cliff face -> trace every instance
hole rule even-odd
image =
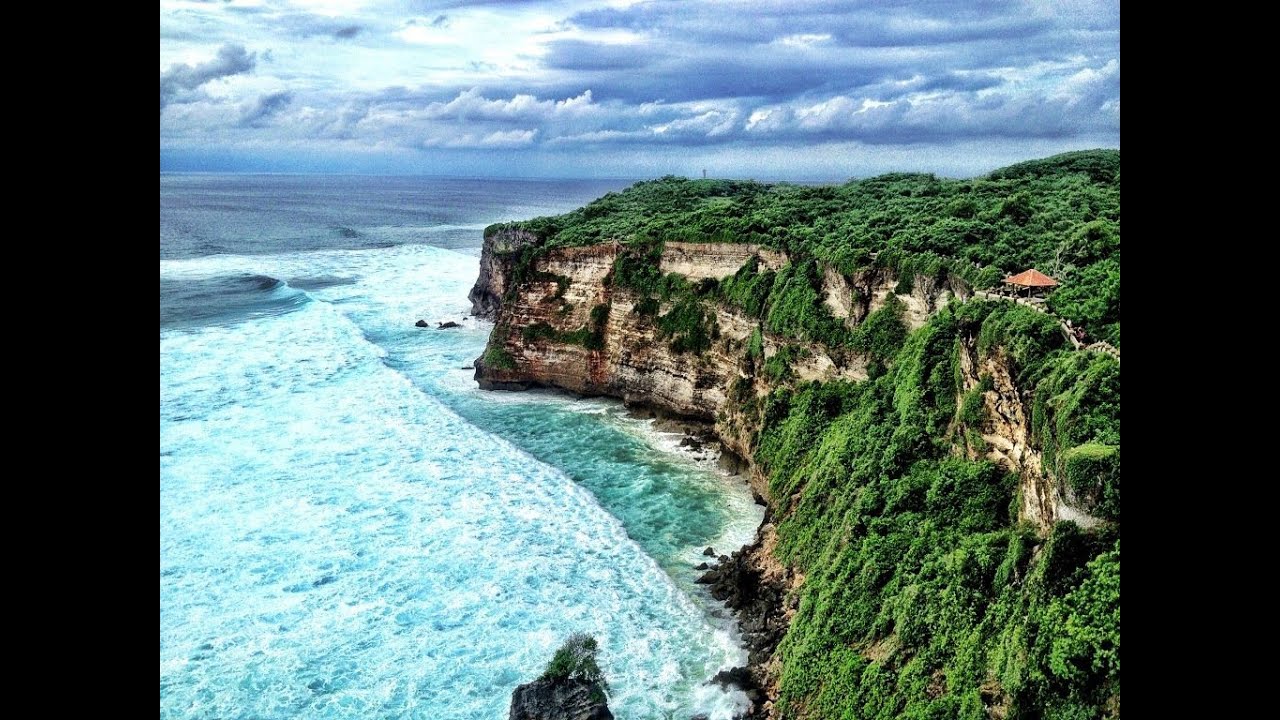
[[[502,299],[507,290],[507,284],[512,272],[512,261],[524,247],[538,243],[536,236],[526,231],[504,229],[485,237],[482,251],[479,275],[475,284],[469,293],[468,298],[472,303],[472,315],[494,320],[501,305]]]
[[[647,298],[611,282],[619,245],[607,244],[553,249],[539,254],[517,288],[510,285],[521,250],[538,242],[529,232],[504,230],[487,236],[482,254],[480,276],[470,294],[474,314],[494,319],[496,327],[486,352],[476,363],[476,378],[483,389],[559,388],[583,395],[616,396],[631,405],[714,423],[727,449],[746,459],[752,455],[754,419],[742,416],[743,389],[734,402],[729,395],[736,379],[750,380],[747,397],[768,395],[776,383],[754,369],[785,349],[789,373],[799,380],[866,379],[868,362],[859,354],[777,336],[764,330],[761,321],[730,305],[715,306],[710,346],[702,352],[676,352],[654,319],[671,311],[674,303],[664,302],[646,312],[636,306]],[[893,271],[876,267],[848,277],[826,269],[823,280],[824,302],[836,318],[853,328],[894,294],[903,303],[905,324],[916,329],[952,296],[968,297],[968,289],[956,281],[941,282],[916,276],[905,293]],[[753,258],[761,271],[780,269],[790,261],[783,252],[753,245],[720,243],[666,243],[660,259],[660,270],[694,281],[730,277]],[[746,348],[755,331],[760,330],[761,356],[752,358]],[[763,484],[758,477],[753,484],[762,492]],[[598,342],[587,341],[593,332]]]
[[[1005,467],[1019,476],[1020,518],[1032,522],[1046,533],[1056,521],[1070,520],[1084,528],[1095,527],[1103,521],[1090,515],[1088,508],[1078,501],[1059,479],[1044,467],[1043,454],[1032,442],[1030,401],[1014,382],[1009,369],[1009,362],[1000,349],[981,357],[977,351],[973,339],[969,338],[959,348],[959,368],[964,388],[967,392],[979,387],[984,377],[990,378],[987,389],[981,391],[984,410],[984,421],[978,430],[986,448],[969,446],[966,453],[973,459],[984,457]]]
[[[883,306],[891,295],[901,301],[904,307],[903,319],[910,330],[918,329],[953,296],[960,299],[968,299],[972,293],[964,283],[950,275],[944,280],[918,275],[911,276],[906,288],[896,273],[888,268],[873,268],[860,271],[852,276],[845,276],[830,268],[825,268],[822,276],[823,302],[835,317],[843,319],[847,326],[855,327],[871,313]]]

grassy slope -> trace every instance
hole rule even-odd
[[[1008,303],[970,303],[943,311],[906,339],[885,374],[862,384],[811,384],[770,396],[757,459],[771,479],[771,495],[780,512],[778,555],[807,574],[800,609],[780,649],[783,662],[781,693],[782,717],[861,718],[986,718],[986,707],[1002,707],[1010,717],[1093,718],[1119,709],[1119,365],[1108,356],[1067,350],[1051,319]],[[1083,534],[1074,524],[1060,523],[1045,540],[1016,522],[1015,479],[991,463],[964,460],[952,452],[964,433],[981,422],[982,405],[966,408],[955,369],[957,341],[964,336],[1003,350],[1016,370],[1020,387],[1032,390],[1035,443],[1044,450],[1046,464],[1077,480],[1081,494],[1096,498],[1094,511],[1112,521],[1104,530]],[[1087,461],[1073,461],[1075,448],[1086,448]]]

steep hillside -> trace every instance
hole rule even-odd
[[[474,310],[497,324],[476,374],[484,388],[548,386],[625,401],[713,423],[726,448],[746,460],[753,484],[769,501],[770,515],[756,542],[716,572],[717,589],[739,611],[752,646],[752,674],[768,698],[754,711],[761,717],[1091,717],[1119,715],[1119,360],[1108,353],[1078,350],[1053,315],[1012,302],[974,297],[1006,273],[1036,266],[1064,281],[1046,308],[1119,346],[1119,154],[1097,150],[1017,165],[976,180],[953,181],[920,175],[894,175],[823,188],[669,178],[633,186],[566,215],[488,228]]]

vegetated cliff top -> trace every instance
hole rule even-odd
[[[519,228],[535,232],[545,248],[609,242],[751,242],[785,251],[797,262],[813,260],[848,274],[871,263],[874,253],[879,264],[910,265],[915,272],[957,272],[977,288],[997,284],[1004,275],[1035,267],[1063,282],[1049,304],[1056,313],[1086,327],[1094,337],[1119,345],[1120,229],[1120,151],[1092,150],[1064,154],[1010,166],[975,179],[951,180],[928,174],[894,173],[829,187],[731,180],[693,180],[672,176],[638,183],[621,192],[611,193],[564,215],[490,226],[485,236],[502,229]]]

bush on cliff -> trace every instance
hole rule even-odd
[[[598,643],[592,635],[579,632],[571,634],[556,652],[539,679],[551,681],[576,680],[591,683],[598,683],[607,695],[609,689],[608,684],[597,661]]]

